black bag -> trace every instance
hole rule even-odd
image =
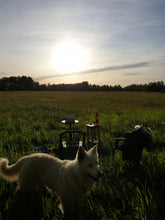
[[[145,125],[139,125],[135,126],[135,128],[136,129],[131,132],[126,132],[126,133],[124,138],[116,138],[115,142],[114,151],[117,149],[122,151],[122,159],[130,162],[135,165],[139,165],[141,158],[143,149],[146,148],[148,152],[149,151],[151,150],[151,145],[153,138],[151,130]]]

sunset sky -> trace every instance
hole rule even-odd
[[[114,85],[119,84],[123,86],[135,83],[137,84],[165,80],[165,0],[0,0],[0,77],[19,76],[25,75],[30,76],[36,81],[43,83],[57,84],[60,83],[75,83],[84,81],[88,81],[89,83],[103,85],[103,84]]]

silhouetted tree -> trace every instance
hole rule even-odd
[[[145,85],[144,90],[147,91],[157,92],[161,92],[165,90],[165,86],[163,81],[159,81],[157,82],[150,82],[150,83]]]
[[[37,82],[35,82],[31,77],[23,76],[19,77],[21,76],[16,77],[12,76],[8,78],[7,77],[3,77],[0,81],[0,91],[16,91],[14,90],[21,91],[25,90],[30,91],[39,91],[37,90],[43,91],[47,91],[45,90],[52,91],[144,91],[151,92],[149,91],[156,92],[165,92],[165,85],[163,81],[153,82],[148,83],[150,84],[143,84],[145,85],[139,84],[132,84],[127,86],[123,88],[119,85],[112,86],[110,85],[102,85],[102,86],[94,84],[93,85],[88,83],[87,81],[83,81],[82,83],[68,84],[56,84],[50,85],[52,84],[45,85],[47,84],[41,84],[41,85]]]
[[[0,80],[0,90],[9,90],[11,91],[16,90],[20,91],[21,90],[25,90],[30,91],[28,90],[33,90],[37,89],[39,84],[38,82],[34,82],[32,78],[31,77],[21,76],[23,77],[17,76],[19,77],[13,77],[13,76],[8,78],[6,77],[5,77],[1,79]]]
[[[129,85],[124,88],[124,91],[143,91],[143,85],[139,84],[141,85],[133,84],[131,85]]]

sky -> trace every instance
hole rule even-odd
[[[40,83],[48,83],[52,84],[67,83],[75,83],[87,81],[91,84],[108,85],[119,85],[124,86],[132,84],[142,84],[152,82],[156,82],[161,80],[165,81],[165,0],[27,0],[0,0],[0,78],[12,76],[29,76]]]

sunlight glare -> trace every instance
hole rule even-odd
[[[54,58],[53,67],[57,70],[64,73],[68,73],[80,71],[84,69],[87,63],[88,58],[88,54],[86,50],[79,45],[73,42],[66,42],[59,44],[55,49],[54,54]]]

